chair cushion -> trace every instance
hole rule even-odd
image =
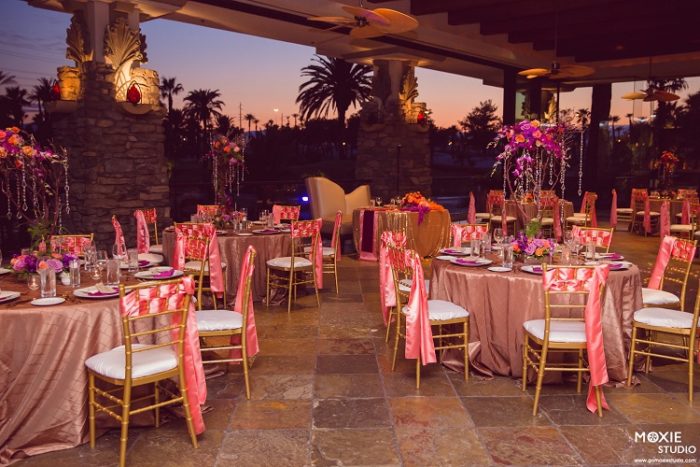
[[[324,257],[330,257],[334,255],[335,253],[334,249],[330,247],[323,247],[322,249],[322,253]],[[310,254],[311,252],[311,248],[311,246],[304,247],[304,253]]]
[[[170,347],[160,347],[155,349],[132,353],[132,378],[137,378],[152,375],[176,368],[178,363],[176,352]],[[124,379],[125,375],[125,346],[120,346],[111,350],[92,356],[86,360],[85,364],[89,369],[98,374],[106,377],[118,379]],[[133,344],[132,349],[147,347],[146,345],[140,344]]]
[[[669,305],[678,304],[680,301],[678,297],[672,293],[662,290],[653,289],[649,288],[642,288],[643,302],[644,305]]]
[[[490,213],[486,212],[477,212],[475,215],[476,218],[485,219],[489,218],[491,217]]]
[[[694,236],[699,239],[700,239],[700,230],[699,230],[695,232]]]
[[[617,213],[629,214],[632,214],[633,210],[632,208],[618,208],[616,209]]]
[[[291,268],[291,257],[279,257],[267,261],[266,264],[271,267],[286,268]],[[301,268],[313,266],[312,265],[311,261],[305,258],[295,257],[294,260],[294,264],[295,268]]]
[[[550,342],[573,343],[579,343],[586,342],[585,329],[585,323],[582,321],[567,321],[552,319],[550,322],[550,331],[549,338]],[[532,335],[542,340],[544,339],[545,323],[544,319],[528,320],[523,325],[524,329]]]
[[[201,267],[201,263],[202,262],[194,260],[196,261],[189,261],[185,263],[184,268],[186,270],[194,270],[199,271]],[[221,263],[222,269],[226,269],[226,264],[227,263],[223,262]],[[209,267],[208,262],[204,270],[207,272],[209,271]]]
[[[643,308],[634,312],[634,320],[641,323],[647,324],[652,326],[690,329],[692,325],[693,315],[694,314],[685,312],[663,308]]]
[[[585,218],[588,215],[585,213],[576,212],[578,213],[573,213],[573,217]]]
[[[500,215],[495,215],[490,217],[490,220],[494,223],[502,222],[502,219]],[[516,220],[516,218],[512,216],[506,216],[506,222],[515,222]]]
[[[554,219],[549,217],[543,217],[541,220],[540,225],[545,226],[553,225],[554,223]]]
[[[669,229],[673,232],[674,231],[688,233],[692,231],[692,225],[690,224],[671,224]]]
[[[154,264],[159,265],[164,262],[164,258],[163,256],[159,254],[149,253],[140,253],[142,254],[138,254],[138,259],[148,261]]]
[[[469,317],[468,311],[461,307],[451,302],[442,300],[428,300],[429,320],[432,321],[444,321]],[[402,310],[405,315],[409,309],[405,305]]]
[[[150,245],[149,250],[150,253],[161,254],[163,253],[163,245],[161,244],[153,244],[155,245]]]
[[[412,286],[412,279],[402,279],[399,283],[399,288],[400,292],[409,293]],[[426,279],[425,281],[424,279],[426,293],[429,293],[430,289],[430,280]]]
[[[196,316],[198,331],[211,331],[234,330],[242,328],[242,314],[231,310],[201,310],[196,312]]]
[[[584,217],[571,216],[566,218],[566,222],[569,224],[577,224],[581,223],[582,224],[586,222],[588,218]]]
[[[655,211],[651,211],[649,212],[650,216],[660,216],[660,213]],[[644,216],[644,212],[642,209],[641,211],[637,211],[636,215],[640,216]]]

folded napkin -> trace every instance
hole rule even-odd
[[[99,296],[114,295],[119,290],[111,286],[106,286],[102,284],[97,284],[94,291],[88,292],[88,295],[93,296]]]
[[[138,260],[138,267],[145,267],[149,265],[150,263],[150,261],[146,260]]]
[[[448,248],[442,250],[443,253],[452,254],[461,254],[465,253],[460,249],[456,249]]]
[[[532,269],[533,272],[537,273],[541,273],[543,272],[543,268],[540,266],[533,266]]]
[[[627,265],[624,263],[611,263],[607,265],[611,271],[627,269]]]
[[[481,261],[476,260],[458,259],[455,261],[459,264],[472,265],[476,265],[481,264]]]
[[[152,278],[166,278],[171,277],[174,275],[175,271],[174,269],[168,269],[170,270],[161,271],[154,274],[152,274]]]

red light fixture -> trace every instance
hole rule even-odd
[[[419,112],[417,116],[417,123],[420,124],[425,124],[427,121],[427,117],[425,113],[423,112]]]
[[[135,105],[140,103],[142,96],[137,84],[133,83],[128,89],[126,94],[126,98],[128,102]]]
[[[54,81],[50,89],[50,95],[53,100],[59,100],[60,98],[60,91],[61,91],[59,83],[56,81]]]

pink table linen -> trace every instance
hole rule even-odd
[[[523,323],[528,320],[544,318],[544,301],[541,276],[518,271],[507,273],[495,273],[482,268],[466,268],[453,265],[446,261],[434,260],[430,292],[430,298],[450,301],[467,309],[471,316],[471,329],[470,358],[475,368],[487,374],[509,375],[515,377],[522,376]],[[606,358],[610,380],[619,382],[626,380],[627,352],[631,338],[633,312],[642,307],[641,280],[638,268],[633,265],[630,269],[610,272],[602,308],[602,324]],[[462,368],[458,358],[450,358],[449,367]]]

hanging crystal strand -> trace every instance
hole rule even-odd
[[[39,217],[37,188],[36,179],[36,177],[32,175],[32,206],[35,219]]]
[[[11,189],[10,178],[8,174],[7,181],[7,186],[5,186],[5,182],[3,179],[2,186],[2,191],[5,195],[7,202],[7,212],[6,216],[8,220],[12,218],[11,207]]]
[[[61,200],[60,195],[61,194],[57,193],[58,199],[57,214],[58,212],[58,221],[59,233],[62,229],[62,204]]]
[[[582,192],[582,185],[583,169],[584,139],[584,134],[585,128],[582,128],[580,135],[579,161],[579,170],[578,174],[579,178],[578,185],[578,195],[581,196]]]
[[[239,163],[236,167],[236,193],[237,199],[240,195],[240,186],[243,170]]]
[[[69,193],[70,189],[69,182],[69,177],[68,156],[67,152],[64,147],[63,151],[64,163],[63,161],[64,175],[64,182],[65,204],[65,210],[66,214],[70,214],[70,210]]]

